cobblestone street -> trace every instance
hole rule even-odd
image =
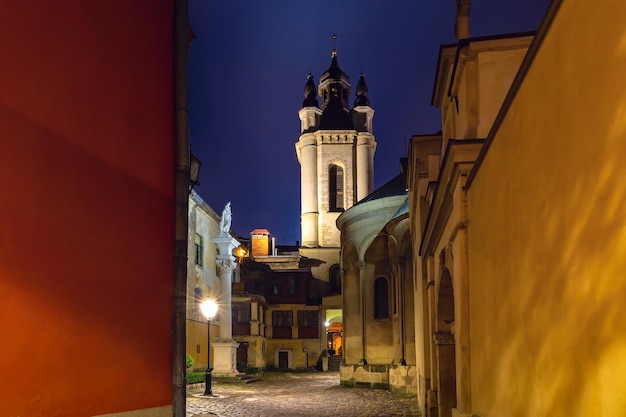
[[[419,416],[416,397],[394,394],[386,390],[357,388],[348,388],[339,386],[339,372],[297,372],[293,373],[269,372],[263,375],[260,382],[251,383],[214,381],[212,389],[214,396],[207,398],[202,395],[203,390],[196,393],[189,393],[187,397],[187,417],[354,417],[398,417]]]

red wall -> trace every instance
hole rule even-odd
[[[84,416],[171,405],[171,308],[173,277],[173,233],[172,8],[171,0],[50,1],[4,1],[0,5],[0,284],[0,416]]]

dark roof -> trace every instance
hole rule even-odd
[[[357,106],[370,106],[370,101],[367,96],[368,92],[368,87],[365,81],[364,74],[361,74],[358,81],[356,88],[356,97],[354,105]]]
[[[406,214],[408,214],[409,210],[409,205],[408,198],[406,198],[400,207],[392,217],[392,219],[394,219]]]
[[[345,110],[341,101],[338,97],[331,97],[327,105],[322,112],[319,128],[321,130],[353,130],[354,126],[351,118],[348,112]]]
[[[318,107],[318,103],[316,97],[316,87],[314,83],[312,75],[309,73],[305,86],[304,91],[304,96],[305,98],[303,102],[303,107]]]
[[[392,179],[356,203],[355,206],[366,202],[382,199],[387,197],[405,195],[407,194],[406,185],[406,171],[403,171],[397,176]]]
[[[330,67],[326,72],[324,72],[320,78],[320,83],[329,78],[332,79],[339,79],[343,78],[347,81],[349,81],[349,77],[339,66],[337,60],[337,56],[333,55]]]

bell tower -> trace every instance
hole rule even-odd
[[[326,272],[320,270],[318,278],[328,281],[328,268],[339,261],[340,233],[336,226],[336,219],[343,212],[373,191],[374,156],[377,145],[372,130],[373,109],[367,96],[368,90],[364,75],[360,75],[356,90],[356,96],[353,109],[349,107],[351,88],[349,76],[339,67],[337,49],[332,50],[330,67],[320,77],[316,95],[316,87],[312,75],[308,75],[304,90],[304,101],[299,113],[301,124],[301,134],[295,146],[298,159],[301,166],[301,222],[302,244],[300,251],[303,256],[324,260]]]

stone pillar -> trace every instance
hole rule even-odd
[[[369,194],[369,168],[370,170],[369,161],[369,151],[370,145],[368,140],[369,138],[362,135],[357,136],[356,157],[356,197],[355,202],[359,201]]]
[[[254,301],[250,301],[250,335],[253,336],[258,336],[259,334],[259,327],[258,306],[258,302]]]
[[[218,247],[218,253],[216,262],[218,269],[221,282],[221,292],[219,296],[220,328],[219,337],[212,344],[214,355],[213,363],[214,369],[213,374],[222,375],[235,375],[236,367],[236,350],[239,344],[232,339],[232,315],[231,298],[233,274],[236,268],[235,258],[232,254],[233,249],[238,246],[238,241],[229,235],[222,233],[219,237],[211,239]]]
[[[317,140],[312,133],[308,133],[302,135],[296,146],[298,158],[301,166],[301,219],[302,247],[317,247],[319,243],[318,232],[318,219],[319,215],[318,204],[318,183],[317,160]]]
[[[292,310],[292,339],[295,340],[299,339],[299,333],[298,335],[299,330],[298,323],[298,310]]]
[[[367,309],[366,284],[365,264],[362,260],[359,265],[359,283],[361,295],[360,310],[361,310],[362,338],[362,358],[359,363],[361,365],[367,365],[367,342],[366,337],[367,329],[366,331],[367,323],[367,314],[366,307]]]

